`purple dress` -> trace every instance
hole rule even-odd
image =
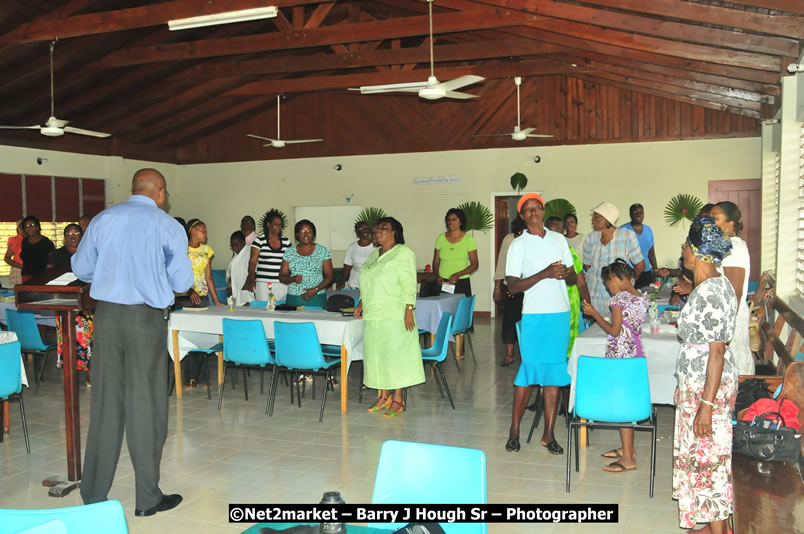
[[[621,308],[623,320],[620,332],[617,336],[608,336],[606,351],[606,358],[620,358],[645,357],[640,337],[640,333],[649,305],[648,301],[643,297],[637,296],[625,291],[622,291],[610,298],[610,308]]]

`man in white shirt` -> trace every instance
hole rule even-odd
[[[241,289],[245,283],[248,273],[248,268],[250,256],[250,248],[246,246],[246,240],[244,234],[240,231],[235,231],[230,238],[230,246],[234,254],[226,270],[227,286],[227,296],[231,295],[235,306],[244,306],[255,299],[253,292]]]
[[[355,224],[354,229],[358,241],[351,243],[347,249],[344,264],[342,279],[339,288],[359,289],[359,276],[362,265],[375,248],[372,242],[370,227],[365,221],[360,221]]]
[[[256,224],[254,218],[246,214],[241,220],[240,227],[242,232],[245,237],[245,243],[248,248],[257,236],[256,229]]]

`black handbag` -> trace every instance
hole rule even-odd
[[[787,427],[781,414],[777,412],[768,412],[756,417],[752,422],[739,421],[733,428],[733,452],[756,459],[764,461],[798,462],[801,452],[801,434],[796,429]],[[778,428],[769,428],[775,424],[779,424]]]
[[[327,298],[326,307],[326,311],[333,312],[339,312],[345,308],[353,308],[355,305],[355,301],[353,297],[345,294],[336,293]]]
[[[759,378],[753,378],[740,383],[738,389],[735,405],[735,413],[738,413],[754,404],[758,400],[764,398],[771,398],[767,381]]]

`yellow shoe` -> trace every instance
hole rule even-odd
[[[392,396],[388,395],[384,401],[382,398],[378,398],[377,402],[372,406],[368,408],[368,412],[373,412],[371,413],[382,411],[387,409],[390,405],[392,401]]]
[[[385,412],[384,417],[390,418],[391,417],[397,417],[403,412],[405,408],[404,403],[400,403],[394,400],[391,404],[389,409]],[[395,405],[399,407],[396,411],[393,409]]]

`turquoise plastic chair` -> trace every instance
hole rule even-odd
[[[453,336],[457,335],[464,334],[470,348],[473,360],[476,365],[477,363],[470,334],[470,330],[473,320],[473,313],[476,296],[470,297],[463,297],[459,302],[450,334]],[[456,351],[453,342],[452,349],[454,358],[457,366],[458,363]]]
[[[422,350],[422,358],[424,362],[430,362],[435,380],[442,398],[444,398],[444,390],[445,388],[452,409],[454,410],[455,406],[442,368],[440,364],[445,361],[447,354],[449,342],[449,332],[452,325],[452,314],[445,312],[441,316],[438,329],[436,333],[435,340],[432,346]]]
[[[657,305],[657,310],[659,313],[663,313],[665,311],[669,310],[674,311],[678,311],[679,307],[676,305]]]
[[[747,291],[748,295],[755,293],[759,286],[759,281],[749,281]]]
[[[0,344],[0,400],[9,401],[16,398],[19,401],[20,411],[23,428],[26,447],[27,452],[30,454],[30,445],[22,393],[21,358],[21,346],[19,342],[12,342],[10,343]],[[0,410],[0,442],[3,442],[3,410]]]
[[[266,308],[267,306],[267,301],[254,300],[249,302],[249,307],[256,308]]]
[[[28,534],[127,534],[128,530],[123,509],[120,502],[115,500],[110,500],[94,504],[71,507],[39,510],[22,510],[0,509],[0,534]]]
[[[226,303],[227,299],[226,291],[227,283],[226,277],[226,273],[225,269],[212,269],[211,271],[213,282],[215,286],[215,290],[219,299],[222,303]],[[209,302],[214,305],[213,301]]]
[[[371,504],[486,504],[486,461],[484,452],[476,449],[390,440],[384,443],[381,450]],[[446,534],[485,534],[489,531],[487,523],[440,523]],[[404,524],[393,523],[371,525],[378,528],[399,528]]]
[[[237,320],[225,318],[222,321],[224,338],[223,342],[224,366],[223,382],[225,385],[226,372],[229,367],[240,367],[243,371],[245,400],[248,401],[246,367],[257,367],[261,369],[272,364],[274,377],[276,377],[276,361],[270,351],[262,321],[258,320]],[[218,410],[221,410],[224,388],[222,384],[219,388],[219,397]]]
[[[276,360],[277,366],[285,368],[291,372],[291,403],[293,403],[293,384],[296,383],[298,404],[301,408],[301,397],[302,393],[299,389],[299,384],[293,379],[295,374],[322,374],[326,377],[319,418],[319,422],[322,422],[330,379],[333,369],[341,364],[341,358],[336,358],[325,360],[314,323],[310,322],[292,323],[276,321],[274,325]],[[274,372],[269,404],[268,416],[272,415],[276,394],[278,375]],[[315,393],[315,379],[312,384],[313,400]]]
[[[6,309],[6,314],[8,330],[16,333],[23,353],[32,353],[36,356],[42,354],[42,361],[39,372],[36,371],[36,358],[34,358],[34,373],[36,377],[36,382],[35,393],[38,393],[40,383],[43,377],[44,371],[46,366],[48,353],[56,348],[56,344],[45,344],[42,340],[33,312]]]
[[[609,358],[585,356],[578,357],[575,387],[575,402],[568,432],[566,490],[570,491],[572,444],[573,434],[575,439],[575,471],[579,471],[578,429],[582,426],[612,428],[632,427],[636,430],[651,430],[650,488],[649,497],[653,497],[656,449],[657,413],[651,402],[647,362],[646,358]]]

